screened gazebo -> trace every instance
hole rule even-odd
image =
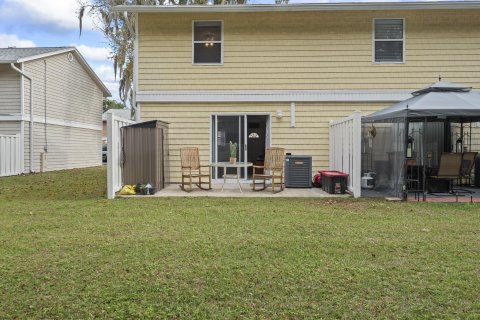
[[[362,172],[372,172],[375,177],[375,190],[385,194],[400,197],[404,197],[407,191],[414,189],[418,192],[428,192],[428,176],[433,168],[438,168],[441,156],[445,153],[463,153],[475,151],[480,151],[480,100],[480,93],[472,91],[472,87],[440,81],[424,89],[413,92],[411,98],[374,113],[362,118]]]

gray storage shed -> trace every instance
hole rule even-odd
[[[162,189],[169,184],[168,168],[164,167],[168,161],[168,123],[158,120],[149,121],[126,126],[121,129],[122,139],[122,151],[123,181],[125,185],[144,184],[150,183],[157,191]]]

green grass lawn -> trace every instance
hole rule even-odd
[[[480,319],[480,206],[472,204],[393,203],[381,200],[208,198],[154,198],[105,200],[105,168],[93,168],[27,176],[0,178],[0,318],[82,319],[91,318],[239,319],[400,318]]]

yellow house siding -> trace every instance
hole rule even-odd
[[[178,182],[180,178],[179,168],[180,164],[179,151],[181,147],[190,146],[199,146],[202,160],[206,164],[210,162],[210,137],[211,115],[216,114],[234,113],[238,114],[261,113],[271,115],[271,128],[272,146],[281,146],[286,148],[286,152],[299,155],[311,155],[313,159],[313,169],[318,170],[328,168],[328,124],[330,120],[339,119],[349,115],[355,110],[361,110],[367,113],[384,108],[391,103],[296,103],[295,129],[290,127],[290,103],[224,103],[168,104],[141,104],[141,115],[142,121],[158,119],[169,122],[169,163],[171,182]],[[283,110],[283,118],[279,119],[275,117],[277,110]]]
[[[367,11],[259,13],[237,14],[228,13],[208,14],[139,14],[139,91],[176,90],[289,90],[354,89],[417,89],[433,82],[441,75],[447,81],[465,83],[480,89],[480,10],[420,10],[416,11],[395,11],[383,12]],[[405,18],[406,50],[406,62],[401,64],[372,64],[372,19],[386,17]],[[224,65],[206,66],[192,65],[192,20],[224,20]]]

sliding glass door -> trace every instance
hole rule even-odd
[[[237,144],[237,162],[251,162],[255,165],[263,165],[264,161],[265,148],[270,146],[270,116],[267,114],[243,114],[239,115],[223,114],[219,114],[211,116],[211,162],[228,162],[230,157],[230,141]],[[248,168],[242,168],[240,175],[242,179],[251,179],[253,172],[253,167]],[[213,179],[221,179],[223,176],[223,168],[213,168]],[[236,168],[229,168],[227,174],[236,174]]]
[[[238,162],[244,162],[246,158],[245,152],[246,148],[245,135],[246,137],[246,115],[214,115],[212,118],[212,162],[228,162],[230,158],[230,142],[237,144],[237,154],[236,158]],[[218,179],[222,178],[224,173],[223,168],[217,167],[213,173],[213,178]],[[236,174],[236,168],[230,168],[226,170],[228,174]],[[246,175],[246,169],[241,169],[241,178],[244,179]]]

